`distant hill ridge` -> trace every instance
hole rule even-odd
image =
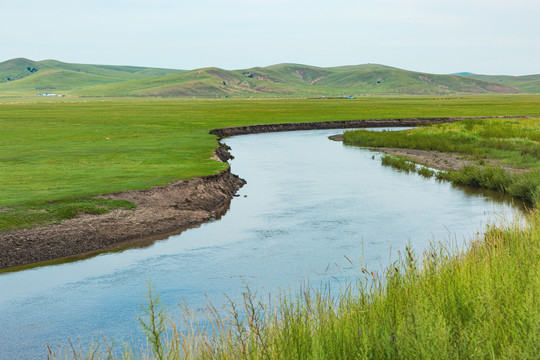
[[[409,71],[383,65],[373,64],[356,65],[325,68],[298,64],[282,64],[238,70],[228,70],[212,67],[186,71],[182,70],[129,66],[74,64],[51,60],[35,61],[22,58],[17,58],[0,63],[0,95],[36,95],[43,91],[76,96],[146,96],[169,97],[230,97],[321,96],[334,97],[369,94],[378,95],[416,94],[423,95],[502,93],[540,93],[540,75],[518,76],[497,76],[462,73],[450,75],[439,75]]]

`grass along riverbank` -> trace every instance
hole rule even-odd
[[[523,200],[530,205],[536,205],[540,200],[540,121],[536,119],[468,119],[449,124],[441,124],[422,127],[402,132],[383,132],[353,131],[344,133],[344,144],[377,148],[407,148],[458,154],[462,157],[464,165],[456,169],[437,173],[437,178],[450,181],[457,184],[485,188],[502,192]],[[417,171],[426,176],[434,174],[423,167],[416,167],[403,159],[383,156],[383,165],[389,165],[407,171]]]
[[[351,100],[298,99],[284,100],[251,100],[149,99],[126,98],[122,99],[82,99],[8,98],[0,99],[0,143],[2,147],[0,158],[0,231],[60,221],[65,217],[54,214],[93,212],[92,197],[97,195],[169,184],[175,181],[214,174],[228,166],[213,159],[213,152],[217,145],[216,138],[207,132],[216,128],[257,124],[363,119],[368,118],[415,118],[419,117],[540,115],[540,96],[530,95],[506,96],[411,97],[368,97]],[[71,210],[52,209],[56,201]],[[117,206],[111,202],[107,207]]]
[[[191,309],[180,305],[185,324],[175,324],[161,308],[158,297],[151,293],[141,320],[149,341],[145,350],[140,351],[140,343],[116,352],[105,343],[92,345],[91,352],[70,346],[60,351],[51,348],[48,355],[53,359],[319,359],[536,359],[540,349],[540,217],[540,212],[531,213],[527,226],[517,223],[486,228],[485,235],[471,242],[466,251],[455,253],[451,246],[437,245],[419,257],[410,249],[383,274],[375,274],[358,267],[356,277],[339,289],[305,287],[294,294],[285,293],[274,303],[269,303],[247,291],[242,304],[233,305],[228,315],[221,317],[212,305],[208,306],[207,314],[213,327],[201,332]]]

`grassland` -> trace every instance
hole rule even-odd
[[[517,88],[524,92],[531,93],[535,93],[540,91],[540,75],[511,76],[498,76],[486,75],[468,74],[467,77],[489,82],[492,83],[496,83]]]
[[[540,203],[540,121],[536,119],[466,119],[451,124],[433,125],[399,133],[388,132],[378,133],[363,131],[348,132],[343,135],[345,144],[372,147],[407,148],[461,154],[476,162],[453,171],[439,173],[437,177],[459,184],[486,188],[506,193],[532,204]],[[392,164],[401,167],[407,166],[401,161],[397,161]],[[384,161],[392,165],[389,159],[385,157]]]
[[[519,93],[518,89],[506,85],[456,76],[419,73],[378,65],[365,65],[329,68],[320,68],[306,65],[282,64],[273,66],[229,71],[217,68],[205,68],[154,78],[96,86],[72,93],[89,96],[116,96],[122,93],[135,96],[226,97],[251,97],[278,96],[282,97],[315,96],[334,96],[366,94],[417,94],[486,93]]]
[[[50,202],[58,202],[69,207],[70,202],[80,204],[93,196],[132,189],[142,189],[199,176],[212,175],[227,166],[212,159],[213,151],[217,146],[216,138],[208,134],[209,130],[220,127],[266,123],[323,121],[371,118],[390,118],[459,116],[540,115],[540,96],[477,96],[473,97],[439,98],[420,97],[408,98],[364,98],[352,100],[231,100],[135,99],[6,99],[0,100],[0,142],[2,149],[0,156],[0,230],[36,224]]]

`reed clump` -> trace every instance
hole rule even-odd
[[[456,171],[440,172],[436,175],[438,179],[450,181],[456,184],[471,186],[493,190],[508,194],[514,197],[522,200],[531,205],[540,204],[540,172],[511,173],[500,167],[467,165]]]

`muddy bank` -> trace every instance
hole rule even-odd
[[[128,191],[109,195],[105,197],[133,201],[138,207],[134,210],[116,210],[104,215],[81,215],[54,225],[13,231],[8,233],[0,233],[0,269],[83,254],[87,256],[100,251],[119,247],[126,241],[159,235],[164,238],[172,232],[178,233],[185,229],[214,219],[222,214],[227,208],[232,197],[246,182],[227,170],[217,175],[178,182],[168,186],[157,187],[146,190]]]
[[[252,134],[272,132],[279,132],[301,130],[332,129],[391,127],[411,127],[430,124],[447,123],[465,119],[479,119],[502,118],[528,118],[528,116],[491,116],[489,117],[444,117],[422,118],[377,119],[368,119],[341,121],[331,121],[315,122],[293,123],[269,124],[251,125],[247,126],[227,127],[213,130],[209,132],[221,138],[230,136]]]

